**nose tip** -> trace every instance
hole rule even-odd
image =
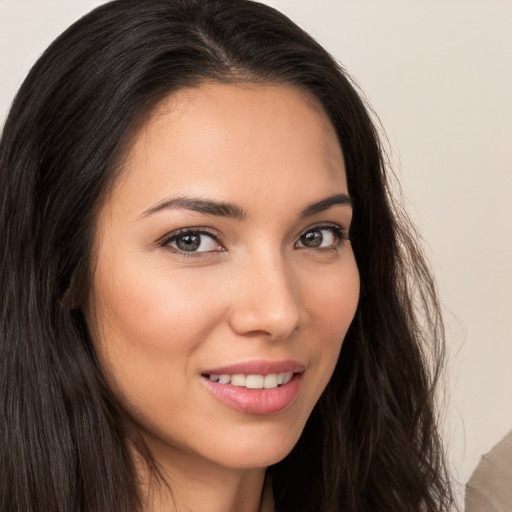
[[[254,275],[250,280],[240,283],[237,294],[233,299],[233,305],[230,317],[230,324],[233,331],[240,335],[261,335],[276,341],[284,339],[291,335],[299,326],[300,310],[297,295],[285,273],[281,270],[280,272],[260,272]]]

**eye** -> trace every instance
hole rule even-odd
[[[195,253],[219,251],[225,250],[213,234],[204,231],[196,230],[181,230],[180,232],[172,234],[164,239],[160,244],[163,247],[168,247],[178,252],[189,253]]]
[[[337,246],[342,239],[347,238],[342,227],[333,225],[334,226],[320,226],[308,229],[307,231],[303,232],[296,243],[296,247],[313,248],[333,248]]]

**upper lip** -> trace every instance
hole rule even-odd
[[[206,369],[200,373],[209,375],[213,374],[220,375],[224,374],[229,375],[241,374],[250,375],[265,375],[292,372],[297,373],[304,372],[306,365],[300,362],[293,360],[278,360],[274,361],[270,360],[253,360],[251,361],[241,362],[225,366]]]

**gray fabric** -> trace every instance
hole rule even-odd
[[[482,456],[479,463],[466,486],[465,507],[465,512],[512,512],[512,431],[510,431],[490,452]]]

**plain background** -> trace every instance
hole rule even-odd
[[[447,388],[449,392],[443,431],[460,495],[481,454],[486,452],[512,428],[512,228],[512,1],[502,0],[268,0],[315,36],[351,73],[380,117],[389,139],[393,164],[402,184],[410,214],[424,236],[427,252],[436,274],[446,317],[449,355]],[[75,19],[102,2],[89,0],[0,0],[0,128],[16,91],[30,67],[48,44]]]

